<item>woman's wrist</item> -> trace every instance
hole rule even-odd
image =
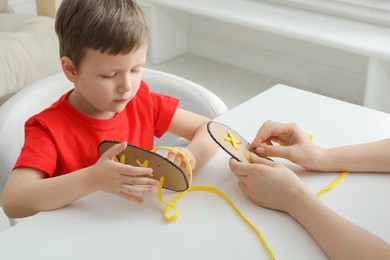
[[[289,199],[288,203],[286,204],[286,208],[282,210],[294,218],[296,218],[297,214],[298,214],[303,211],[305,211],[305,203],[312,198],[314,198],[314,196],[307,187],[302,184],[301,184],[294,189],[294,191],[290,192]]]
[[[320,147],[317,147],[306,156],[308,156],[305,160],[307,163],[304,165],[302,165],[305,169],[315,171],[325,171],[330,163],[329,157],[329,153],[328,149]]]
[[[343,170],[340,164],[340,158],[335,150],[335,148],[323,148],[321,154],[318,164],[318,171],[343,171]]]

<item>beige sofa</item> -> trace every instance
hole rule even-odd
[[[13,11],[6,0],[0,0],[0,105],[13,94],[24,87],[42,78],[60,71],[59,54],[58,40],[54,30],[54,19],[49,17],[40,16],[34,15],[18,14]]]

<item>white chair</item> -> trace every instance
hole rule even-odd
[[[207,89],[189,80],[167,73],[150,69],[143,69],[143,78],[153,92],[169,95],[177,98],[181,101],[178,106],[186,110],[194,112],[212,119],[220,115],[228,110],[227,107],[221,99]],[[166,133],[161,139],[155,138],[155,146],[164,145],[183,144],[177,137],[170,133]]]
[[[34,83],[24,88],[4,103],[0,108],[0,194],[2,193],[13,166],[19,154],[24,141],[24,123],[28,118],[49,106],[61,96],[65,92],[73,87],[72,85],[61,72],[45,78]],[[180,99],[179,107],[211,118],[213,118],[227,111],[227,107],[220,98],[205,88],[193,82],[171,74],[144,68],[143,71],[143,78],[147,83],[152,91],[173,96]],[[161,144],[172,145],[178,137],[172,135],[166,134],[163,138],[155,140],[157,145]],[[10,220],[12,226],[15,222]]]

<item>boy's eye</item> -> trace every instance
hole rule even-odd
[[[135,67],[131,69],[131,73],[137,73],[141,72],[142,66],[138,66],[136,67]]]
[[[117,74],[114,74],[110,75],[102,75],[101,74],[102,78],[110,79],[108,78],[112,78]]]

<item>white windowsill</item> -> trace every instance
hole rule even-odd
[[[360,21],[372,23],[380,25],[390,26],[390,1],[385,0],[372,2],[351,0],[345,0],[341,1],[335,0],[254,0],[260,2],[267,2],[274,3],[282,5],[294,7],[300,9],[313,11],[332,15],[355,20]]]
[[[302,40],[325,46],[334,48],[366,56],[390,61],[390,50],[389,46],[390,38],[390,28],[388,27],[357,21],[329,15],[266,2],[257,0],[188,0],[184,1],[180,0],[148,0],[147,2],[202,16],[208,17],[219,20],[284,36]]]

